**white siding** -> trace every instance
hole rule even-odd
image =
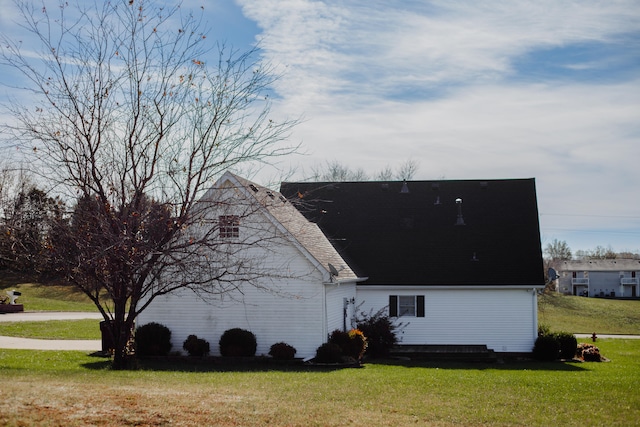
[[[324,280],[322,272],[267,220],[260,210],[252,210],[243,205],[230,202],[221,204],[225,215],[249,210],[249,215],[241,218],[239,241],[249,244],[236,253],[229,252],[229,260],[225,259],[224,247],[219,248],[220,254],[211,257],[211,265],[220,265],[221,270],[228,264],[239,265],[238,258],[252,276],[261,275],[261,280],[253,278],[251,284],[238,281],[217,286],[238,286],[237,290],[224,290],[221,296],[213,297],[209,296],[207,302],[191,291],[185,289],[157,299],[138,317],[138,325],[154,322],[162,323],[172,331],[172,351],[183,351],[182,344],[189,335],[193,334],[210,342],[212,355],[219,355],[219,340],[224,331],[233,328],[242,328],[255,333],[257,341],[257,355],[268,354],[271,344],[284,341],[297,349],[296,357],[313,357],[318,346],[325,342],[327,333]],[[215,219],[219,213],[212,209],[207,215]],[[233,200],[233,190],[227,197]],[[234,280],[230,275],[227,279]]]
[[[537,294],[530,289],[430,289],[423,287],[398,290],[390,288],[380,289],[359,287],[357,293],[359,303],[362,303],[362,311],[376,310],[389,305],[389,295],[425,295],[425,318],[401,317],[396,320],[404,324],[399,336],[400,344],[477,344],[484,345],[497,352],[531,352],[537,333]]]
[[[345,327],[344,299],[348,300],[346,320],[346,329],[349,330],[353,327],[354,305],[352,302],[352,297],[355,301],[356,291],[356,287],[354,283],[348,284],[336,284],[326,285],[327,299],[327,335],[337,329],[341,330]]]
[[[219,340],[224,331],[233,328],[241,328],[253,332],[256,336],[258,346],[256,354],[268,354],[271,345],[278,342],[285,342],[297,348],[296,357],[309,357],[315,355],[315,350],[325,339],[325,328],[323,328],[323,289],[317,278],[310,277],[308,281],[296,281],[284,282],[276,286],[271,283],[265,285],[269,289],[259,289],[252,285],[246,284],[241,287],[238,292],[227,293],[216,299],[205,302],[192,291],[185,290],[157,299],[139,316],[138,325],[154,321],[165,325],[172,331],[172,351],[182,351],[182,345],[187,336],[193,334],[205,339],[210,343],[212,355],[219,355]]]

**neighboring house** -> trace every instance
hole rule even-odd
[[[557,289],[561,293],[580,296],[597,297],[635,298],[640,296],[639,280],[640,276],[640,260],[634,259],[605,259],[603,260],[577,260],[561,261],[555,265],[558,274]]]
[[[396,182],[282,183],[281,193],[299,201],[295,204],[307,218],[317,224],[357,275],[368,279],[357,284],[357,307],[366,313],[388,306],[388,314],[404,324],[400,338],[402,344],[469,344],[484,345],[497,352],[530,352],[537,336],[537,291],[545,287],[534,179],[510,180],[459,180]]]
[[[206,301],[191,291],[185,290],[157,299],[139,316],[138,324],[156,321],[171,328],[174,350],[180,350],[187,335],[194,334],[209,341],[213,354],[218,354],[218,340],[225,330],[238,327],[250,330],[257,336],[259,354],[266,354],[272,344],[283,341],[296,347],[298,357],[310,358],[333,330],[353,328],[357,313],[374,313],[382,309],[403,326],[399,338],[401,344],[429,344],[484,345],[497,352],[521,353],[531,351],[537,335],[537,293],[544,285],[535,184],[533,179],[507,180],[317,183],[283,183],[279,194],[227,172],[203,198],[209,219],[217,219],[219,236],[231,245],[241,245],[247,238],[263,243],[247,246],[250,257],[265,272],[264,277]],[[247,215],[246,205],[255,207]]]

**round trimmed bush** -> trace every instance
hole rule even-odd
[[[183,349],[188,352],[189,355],[195,357],[202,357],[208,355],[210,351],[210,345],[206,340],[199,338],[195,335],[189,335],[187,339],[183,342]]]
[[[338,363],[342,362],[342,358],[343,354],[341,348],[336,344],[329,342],[323,344],[317,349],[316,354],[315,361],[319,363]]]
[[[166,356],[172,348],[171,339],[171,332],[168,327],[155,322],[151,322],[137,328],[135,336],[136,355],[143,357],[156,356]]]
[[[559,345],[560,350],[560,359],[573,359],[575,356],[577,348],[577,341],[576,337],[572,334],[567,332],[559,332],[553,335],[557,341]]]
[[[283,342],[278,343],[274,344],[270,347],[269,355],[273,357],[273,359],[280,360],[293,360],[297,351],[294,347]]]
[[[534,345],[533,352],[533,357],[538,360],[545,361],[552,361],[558,359],[560,354],[560,346],[556,338],[552,335],[542,335],[537,338]]]
[[[251,332],[240,328],[233,328],[224,332],[219,341],[220,354],[225,357],[251,357],[255,355],[257,347],[257,343],[255,335]]]

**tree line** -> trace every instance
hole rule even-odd
[[[564,260],[593,260],[616,259],[640,259],[640,254],[628,251],[617,252],[610,246],[605,247],[599,245],[592,249],[572,251],[567,242],[563,240],[555,239],[547,244],[543,252],[546,259],[551,261]]]

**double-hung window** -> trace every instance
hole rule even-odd
[[[425,317],[425,295],[389,295],[389,317],[399,317],[403,316],[408,317]]]

